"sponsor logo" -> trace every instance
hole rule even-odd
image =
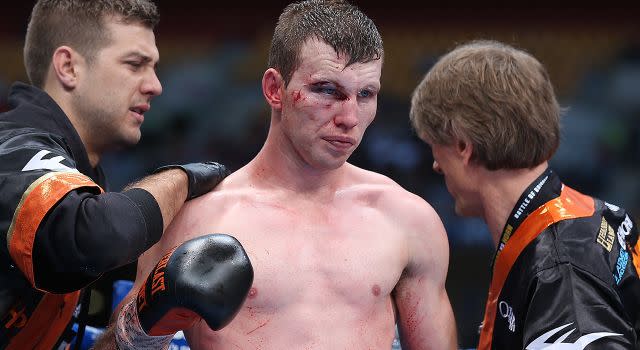
[[[47,160],[43,157],[52,152],[45,150],[41,150],[29,160],[22,170],[22,171],[39,170],[44,169],[54,171],[67,171],[74,170],[60,163],[66,158],[60,156],[56,156]]]
[[[547,343],[546,341],[557,333],[558,333],[563,329],[573,324],[574,323],[568,323],[568,324],[555,328],[543,334],[534,340],[528,345],[526,346],[525,350],[582,350],[586,349],[588,345],[602,338],[616,336],[621,336],[621,334],[606,332],[600,332],[585,334],[573,343],[566,343],[562,342],[576,329],[574,328],[563,334],[556,340],[552,343]]]
[[[505,302],[504,301],[500,301],[499,306],[499,310],[500,314],[502,317],[507,319],[508,324],[508,328],[511,332],[515,332],[515,315],[514,315],[512,307],[510,306]]]
[[[616,212],[620,209],[620,207],[613,204],[611,204],[606,202],[604,203],[611,211]]]
[[[625,218],[619,226],[616,233],[617,239],[620,246],[619,255],[616,264],[615,270],[613,274],[616,284],[620,284],[629,261],[629,251],[628,253],[626,238],[631,232],[634,226],[633,222],[629,216],[625,214]],[[605,202],[606,206],[613,211],[619,210],[620,208]],[[602,231],[602,224],[597,240],[600,245],[600,238]]]
[[[507,241],[509,240],[513,230],[513,227],[509,224],[508,223],[503,233],[499,250],[502,250]]]
[[[609,252],[611,252],[613,246],[614,240],[615,235],[613,229],[607,222],[603,217],[602,219],[600,229],[596,241]]]
[[[177,247],[172,249],[164,255],[156,265],[153,271],[153,273],[148,276],[142,288],[138,291],[137,300],[137,309],[139,313],[148,306],[149,301],[148,299],[154,297],[156,293],[161,292],[166,290],[165,277],[165,271],[170,258]],[[150,295],[147,294],[147,287],[150,283]]]
[[[549,176],[545,176],[529,193],[524,199],[523,201],[514,215],[514,218],[518,219],[523,213],[526,208],[529,204],[535,197],[546,182],[547,181]]]
[[[171,251],[165,255],[157,264],[153,275],[151,296],[155,295],[158,291],[163,291],[166,289],[165,284],[165,279],[164,277],[165,273],[165,269],[167,265],[173,251]]]
[[[629,253],[625,250],[620,249],[620,253],[616,264],[616,273],[614,273],[614,278],[616,282],[616,284],[619,284],[624,274],[629,258]]]
[[[628,236],[630,232],[633,227],[633,223],[628,215],[625,215],[625,218],[618,228],[617,233],[618,241],[622,249],[626,250],[626,236]]]

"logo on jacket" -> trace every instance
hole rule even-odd
[[[500,301],[499,306],[499,310],[500,314],[502,317],[507,319],[508,324],[508,328],[511,332],[515,332],[515,315],[514,315],[512,307],[505,302],[504,301]]]
[[[618,259],[616,263],[616,273],[614,273],[614,277],[616,284],[620,284],[622,278],[625,272],[628,263],[629,257],[629,253],[625,250],[620,249],[619,255]]]
[[[620,207],[616,205],[606,202],[603,203],[611,210],[611,211],[616,212],[620,209]]]
[[[597,332],[583,335],[573,343],[563,343],[563,341],[576,329],[574,328],[563,334],[553,343],[546,343],[547,340],[557,333],[558,333],[563,329],[573,324],[572,322],[567,324],[553,329],[543,334],[534,340],[528,345],[526,346],[525,350],[583,350],[590,344],[601,338],[615,336],[621,336],[621,334],[606,332]]]
[[[625,214],[625,219],[620,225],[617,232],[617,235],[620,246],[619,254],[618,259],[616,263],[616,270],[614,273],[614,277],[616,284],[620,284],[622,278],[625,272],[629,259],[629,254],[627,248],[626,238],[630,233],[633,227],[633,223],[629,216]]]
[[[56,156],[52,158],[48,159],[42,159],[48,154],[52,152],[45,150],[41,150],[29,160],[22,170],[23,171],[36,170],[40,170],[44,169],[54,171],[68,171],[72,169],[60,163],[61,161],[65,159],[63,156]]]
[[[626,249],[626,238],[630,233],[633,227],[633,223],[631,219],[628,215],[625,215],[625,219],[624,220],[620,225],[617,232],[617,235],[619,243],[622,249]]]
[[[609,252],[611,252],[613,245],[615,241],[615,234],[612,227],[608,224],[604,217],[603,217],[601,221],[601,225],[596,241]]]

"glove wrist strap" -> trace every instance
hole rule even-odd
[[[135,298],[123,307],[117,318],[115,329],[115,337],[118,350],[132,350],[136,349],[140,350],[153,349],[167,349],[174,335],[158,336],[150,336],[143,330],[138,318],[138,314],[136,308]]]

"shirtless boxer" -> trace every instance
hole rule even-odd
[[[273,37],[268,67],[262,79],[263,94],[272,111],[268,136],[259,154],[247,165],[228,177],[212,192],[187,204],[170,226],[159,243],[143,255],[139,262],[134,291],[140,287],[159,259],[175,245],[208,232],[226,232],[237,238],[245,249],[255,271],[253,286],[241,310],[228,326],[214,332],[206,322],[200,321],[184,332],[192,349],[390,349],[394,336],[394,324],[398,324],[402,345],[407,349],[456,349],[456,335],[454,318],[445,287],[449,248],[444,228],[434,209],[421,198],[406,191],[389,178],[351,165],[346,161],[360,142],[366,129],[375,117],[383,57],[382,40],[373,22],[354,6],[342,1],[306,1],[288,6],[281,15]]]

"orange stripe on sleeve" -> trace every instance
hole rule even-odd
[[[8,231],[7,242],[9,252],[14,262],[36,289],[33,268],[32,251],[35,239],[35,235],[40,224],[48,212],[69,192],[80,187],[92,187],[97,188],[102,192],[101,188],[88,177],[78,172],[50,172],[35,180],[24,193],[17,207]]]

